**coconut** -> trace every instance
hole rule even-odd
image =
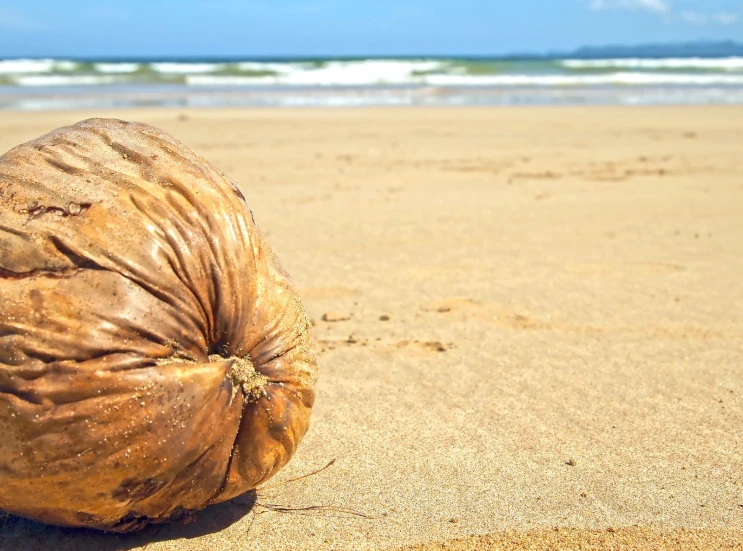
[[[124,532],[140,529],[148,523],[180,519],[211,504],[225,501],[263,484],[289,461],[309,426],[317,372],[310,326],[294,285],[261,234],[240,190],[224,173],[161,130],[148,125],[108,119],[91,119],[58,130],[15,148],[0,158],[0,510],[52,524]]]

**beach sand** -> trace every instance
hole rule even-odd
[[[241,186],[259,224],[298,285],[315,330],[321,376],[313,424],[293,461],[269,485],[311,472],[336,459],[335,464],[315,476],[257,492],[257,506],[247,498],[208,509],[190,526],[153,527],[133,536],[112,536],[46,527],[12,517],[0,520],[0,550],[147,549],[151,551],[252,550],[743,549],[743,107],[571,108],[259,110],[144,110],[95,113],[151,123],[167,130],[228,173]],[[1,151],[55,128],[95,114],[79,112],[0,114]],[[285,513],[271,508],[315,506],[324,508]],[[370,518],[345,514],[337,508],[354,510]]]

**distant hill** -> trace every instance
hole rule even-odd
[[[586,59],[607,58],[658,58],[681,57],[718,57],[743,56],[743,43],[731,41],[703,41],[684,43],[665,43],[628,46],[619,45],[611,46],[585,46],[563,55],[567,56]]]

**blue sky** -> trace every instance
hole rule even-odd
[[[200,2],[189,0],[124,0],[113,3],[75,0],[2,0],[0,7],[0,57],[25,56],[219,56],[342,55],[491,54],[573,48],[581,45],[628,44],[706,39],[743,39],[743,0],[397,0],[215,0]]]

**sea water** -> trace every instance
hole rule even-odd
[[[698,104],[743,103],[743,57],[618,58],[592,59],[535,57],[529,58],[398,58],[316,59],[128,59],[85,60],[65,59],[0,59],[0,109],[26,110],[150,106],[365,106],[390,105],[625,104]]]

